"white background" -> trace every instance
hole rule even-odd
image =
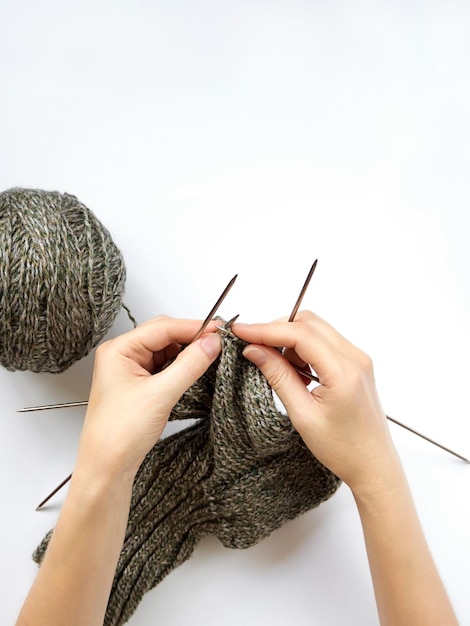
[[[107,226],[124,254],[128,271],[126,302],[140,322],[161,313],[184,317],[204,317],[229,279],[238,271],[238,281],[220,311],[225,318],[240,312],[240,321],[265,321],[289,313],[313,259],[320,261],[303,306],[317,312],[373,357],[381,400],[387,413],[468,457],[470,453],[469,421],[470,115],[470,5],[465,1],[288,1],[83,0],[79,2],[4,0],[0,1],[0,190],[20,185],[75,193]],[[202,541],[189,561],[173,572],[143,600],[129,624],[308,626],[374,625],[377,618],[359,522],[351,495],[344,485],[330,501],[288,524],[249,551],[229,551],[211,537]],[[2,548],[0,622],[12,624],[36,571],[30,552],[55,521],[65,493],[60,494],[40,513],[34,507],[72,468],[84,410],[27,414],[15,413],[22,406],[87,398],[94,355],[90,355],[60,375],[0,371],[0,471]],[[462,625],[470,625],[470,544],[469,465],[392,424],[391,429],[407,472],[427,538]],[[111,337],[131,327],[123,312],[112,327]]]

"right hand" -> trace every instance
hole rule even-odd
[[[234,324],[231,331],[249,344],[244,351],[244,356],[258,366],[284,405],[293,425],[315,457],[344,481],[355,493],[373,490],[388,480],[390,470],[394,471],[400,466],[375,385],[372,362],[368,356],[348,341],[322,319],[309,311],[302,311],[292,323],[284,319],[266,324]],[[311,365],[321,383],[309,391],[289,360],[298,365],[306,364]],[[286,347],[284,357],[275,347]]]

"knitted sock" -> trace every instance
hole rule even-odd
[[[216,535],[227,548],[248,548],[269,535],[284,523],[313,508],[329,498],[339,488],[340,480],[314,457],[293,427],[287,415],[277,410],[273,398],[272,390],[258,368],[243,357],[242,352],[246,344],[229,334],[224,340],[223,352],[218,365],[210,420],[211,428],[210,435],[214,467],[208,486],[208,493],[218,521]]]
[[[330,497],[340,485],[339,479],[317,461],[306,447],[286,416],[276,409],[270,387],[261,372],[241,355],[245,344],[230,335],[223,337],[223,348],[221,356],[202,378],[185,393],[172,413],[171,419],[200,418],[196,424],[158,442],[146,457],[135,480],[128,527],[109,600],[105,622],[105,626],[119,626],[129,619],[144,594],[155,586],[173,569],[190,557],[200,537],[214,533],[226,547],[247,548],[264,538],[285,522],[314,507]],[[48,540],[47,536],[35,554],[35,559],[40,560]]]
[[[120,556],[107,608],[104,624],[108,626],[124,624],[132,615],[144,594],[155,586],[171,571],[189,558],[201,537],[215,532],[217,521],[215,514],[207,501],[206,484],[212,472],[211,456],[208,452],[208,420],[201,420],[196,424],[160,441],[147,456],[135,480],[131,508],[125,540]]]
[[[261,372],[240,354],[246,344],[229,335],[224,337],[222,354],[217,363],[184,395],[172,414],[172,419],[197,416],[202,419],[195,426],[157,443],[146,459],[136,480],[135,493],[146,493],[145,498],[133,498],[128,530],[109,601],[105,625],[115,626],[125,623],[137,606],[143,594],[158,584],[164,576],[189,557],[200,538],[208,534],[215,534],[225,546],[233,548],[248,548],[267,536],[285,522],[314,507],[331,496],[340,484],[340,480],[316,460],[293,428],[288,417],[276,409],[270,387]]]

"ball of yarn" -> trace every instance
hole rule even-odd
[[[56,373],[62,372],[91,351],[110,328],[122,305],[126,271],[123,257],[107,230],[90,210],[73,195],[35,189],[14,188],[0,193],[0,362],[7,370],[26,370]]]

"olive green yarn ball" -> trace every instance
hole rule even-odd
[[[57,373],[62,372],[91,351],[109,330],[122,305],[126,274],[123,257],[107,230],[90,210],[73,195],[35,189],[14,188],[0,193],[0,364],[10,371],[21,370]]]

